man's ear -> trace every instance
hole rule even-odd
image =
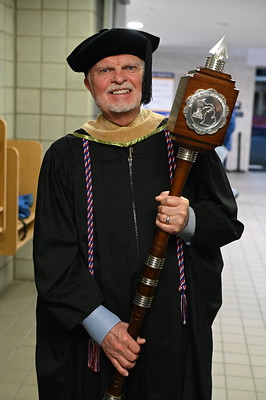
[[[89,81],[86,76],[84,79],[84,84],[87,89],[91,92],[91,86]]]

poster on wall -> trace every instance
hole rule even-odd
[[[161,114],[165,116],[169,116],[171,109],[173,101],[174,95],[174,73],[166,72],[152,72],[152,100],[149,104],[144,106],[144,107]]]

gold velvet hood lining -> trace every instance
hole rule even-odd
[[[160,127],[160,129],[157,129],[165,117],[155,113],[147,109],[142,109],[141,113],[137,117],[134,121],[125,127],[121,127],[109,121],[101,114],[97,118],[95,121],[87,121],[82,127],[88,134],[89,136],[76,133],[73,134],[78,137],[83,137],[94,141],[126,147],[143,139],[162,130],[165,126]]]

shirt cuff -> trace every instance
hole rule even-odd
[[[82,324],[92,339],[100,345],[109,331],[119,322],[121,321],[116,315],[104,307],[105,306],[100,305],[85,319],[83,320]]]
[[[188,245],[192,244],[191,243],[191,241],[194,235],[196,224],[196,219],[194,210],[190,207],[189,208],[189,217],[188,222],[186,226],[182,232],[178,233],[177,237],[178,236]]]

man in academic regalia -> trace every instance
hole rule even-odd
[[[38,291],[36,365],[40,400],[101,400],[112,378],[114,367],[126,378],[124,400],[211,400],[212,323],[221,304],[221,275],[223,264],[219,247],[240,238],[244,227],[237,219],[237,207],[222,166],[215,151],[199,156],[192,168],[181,197],[168,196],[175,159],[176,149],[162,116],[140,107],[151,100],[151,67],[152,53],[158,47],[159,38],[145,32],[123,29],[103,30],[82,42],[66,59],[72,70],[85,73],[84,83],[101,111],[96,120],[85,122],[80,129],[57,140],[45,154],[39,181],[34,240],[34,258],[36,285]],[[151,308],[147,312],[140,334],[136,341],[126,332],[132,309],[132,302],[143,266],[153,241],[157,227],[170,234],[165,263]],[[180,310],[181,296],[186,296],[187,310]],[[184,257],[184,269],[181,274],[179,256]]]

